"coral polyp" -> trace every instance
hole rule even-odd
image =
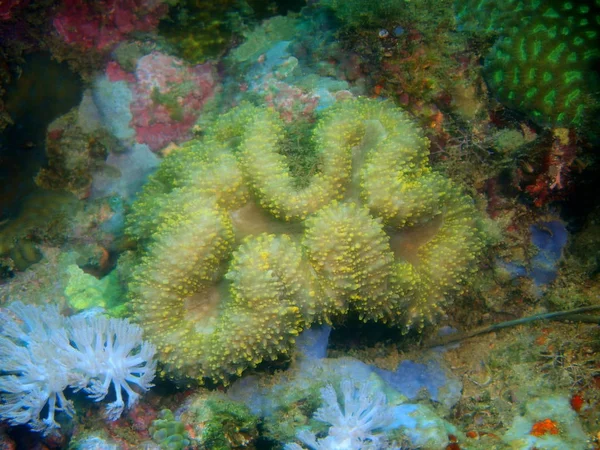
[[[138,321],[157,348],[166,373],[174,378],[224,380],[264,361],[274,359],[292,349],[296,335],[313,323],[335,321],[351,313],[363,319],[416,328],[435,318],[452,292],[460,288],[482,247],[475,204],[447,179],[433,172],[427,161],[428,141],[404,113],[389,103],[370,100],[348,100],[331,107],[319,118],[311,139],[319,162],[314,174],[301,181],[291,175],[287,158],[279,150],[285,141],[285,126],[276,113],[268,109],[244,104],[221,116],[206,131],[203,139],[187,143],[167,157],[134,204],[128,222],[129,234],[147,250],[132,274],[130,289]]]

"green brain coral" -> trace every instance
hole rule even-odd
[[[307,183],[300,183],[290,175],[286,157],[277,151],[285,138],[285,126],[273,110],[246,105],[233,110],[216,121],[201,141],[192,141],[167,157],[141,193],[128,219],[129,234],[140,241],[146,250],[133,274],[130,289],[137,318],[154,344],[169,376],[201,380],[205,377],[226,381],[229,376],[290,351],[296,336],[314,322],[322,322],[353,312],[363,319],[419,327],[439,313],[449,294],[459,289],[482,246],[473,202],[446,178],[433,172],[428,163],[428,142],[405,114],[388,103],[369,100],[347,100],[327,110],[314,128],[312,142],[320,164]]]
[[[600,24],[600,0],[594,2],[557,0],[546,1],[536,0],[457,0],[458,19],[464,27],[473,31],[496,34],[498,38],[485,60],[485,71],[486,79],[492,90],[502,103],[527,114],[539,124],[554,126],[581,126],[597,108],[598,76],[596,69],[600,56],[598,31]]]

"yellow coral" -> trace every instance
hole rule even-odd
[[[312,265],[322,281],[327,298],[333,299],[335,308],[330,313],[345,313],[350,309],[358,310],[363,318],[373,320],[382,318],[386,313],[387,306],[393,293],[391,284],[394,257],[389,245],[389,239],[382,227],[381,220],[373,218],[366,209],[351,202],[340,204],[334,202],[321,210],[306,221],[306,229],[304,243]]]
[[[226,381],[228,377],[288,351],[298,333],[315,321],[326,321],[353,311],[364,320],[379,320],[392,324],[419,325],[439,314],[447,296],[460,287],[481,247],[473,202],[448,180],[432,171],[427,162],[427,141],[404,113],[388,104],[367,99],[342,102],[323,114],[313,132],[313,142],[320,159],[319,169],[302,188],[289,173],[287,158],[277,151],[285,135],[285,127],[274,111],[247,105],[230,111],[207,130],[203,140],[189,143],[167,157],[138,200],[128,221],[130,234],[147,248],[129,284],[138,319],[153,342],[169,375],[200,380],[205,377]]]

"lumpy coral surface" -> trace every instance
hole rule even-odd
[[[348,100],[331,108],[321,116],[313,130],[311,141],[318,163],[303,181],[291,176],[288,158],[281,150],[286,142],[286,128],[276,112],[246,104],[223,115],[206,131],[202,140],[188,142],[165,159],[134,205],[128,221],[128,232],[145,250],[133,272],[130,289],[137,318],[158,351],[166,372],[175,378],[228,380],[229,376],[290,351],[299,332],[316,322],[336,320],[348,314],[393,325],[418,326],[436,317],[450,294],[459,290],[481,248],[476,211],[470,198],[444,177],[432,171],[428,163],[428,142],[405,114],[388,103],[365,100]]]

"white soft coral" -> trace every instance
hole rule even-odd
[[[362,383],[357,390],[351,381],[345,379],[341,384],[341,391],[343,399],[343,410],[338,400],[335,390],[330,384],[321,390],[324,405],[315,412],[314,418],[320,421],[331,425],[328,436],[318,440],[315,434],[307,430],[300,431],[296,437],[313,450],[377,450],[389,448],[385,435],[381,433],[382,428],[390,424],[391,416],[387,407],[385,395],[381,391],[373,392],[372,387],[369,383]],[[288,444],[285,450],[297,450],[302,448],[296,444]]]
[[[144,392],[154,385],[151,384],[155,374],[156,364],[153,358],[156,349],[149,343],[142,341],[142,330],[138,326],[119,319],[108,319],[102,316],[92,317],[74,317],[70,319],[72,344],[79,350],[81,356],[78,363],[78,369],[89,378],[84,389],[88,393],[90,398],[100,401],[104,399],[109,392],[112,383],[114,389],[115,401],[108,404],[106,408],[106,415],[109,420],[116,420],[121,414],[125,406],[123,398],[123,391],[127,396],[127,408],[133,406],[139,398],[139,394],[132,388],[132,384],[137,385],[140,390]]]
[[[71,417],[74,412],[72,403],[65,398],[64,391],[69,387],[87,392],[89,397],[97,401],[103,400],[113,387],[115,400],[106,406],[106,417],[111,420],[117,419],[125,408],[124,391],[129,408],[140,398],[137,390],[143,392],[149,389],[155,374],[156,364],[154,360],[155,348],[142,340],[141,328],[122,319],[109,319],[102,316],[79,316],[65,319],[55,306],[37,307],[16,302],[0,312],[0,418],[14,425],[29,423],[33,429],[48,434],[60,427],[55,420],[55,412],[63,411]]]
[[[63,411],[72,417],[73,411],[72,403],[65,398],[63,391],[70,385],[81,383],[83,375],[72,370],[78,358],[77,351],[70,344],[68,335],[63,325],[63,320],[56,307],[48,306],[41,308],[16,302],[11,307],[0,312],[1,329],[0,340],[0,391],[1,395],[0,416],[14,425],[29,423],[34,430],[48,432],[59,427],[55,420],[55,412]],[[47,411],[42,419],[42,411],[47,404]]]

